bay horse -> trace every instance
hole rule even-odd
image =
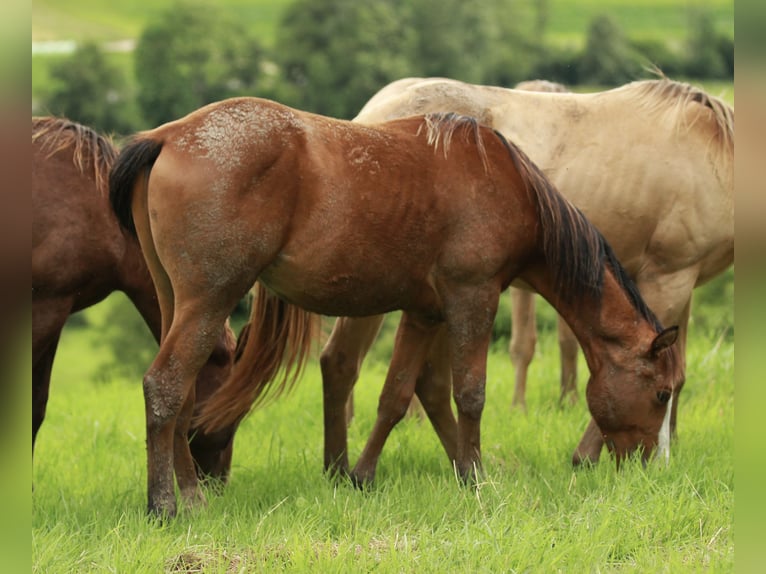
[[[684,372],[686,338],[693,289],[725,271],[734,261],[733,169],[734,111],[728,104],[690,85],[666,79],[637,81],[609,91],[588,94],[530,91],[469,84],[444,78],[403,78],[384,87],[368,101],[353,121],[366,125],[418,114],[450,111],[472,116],[495,129],[521,147],[551,181],[604,234],[644,298],[663,324],[679,325],[678,352]],[[338,405],[344,405],[358,376],[365,355],[377,336],[383,317],[339,317],[321,355],[325,402],[325,467],[345,458],[347,429]],[[514,362],[524,375],[513,393],[517,403],[523,402],[527,366],[534,350],[534,324],[516,319],[512,328],[527,327],[512,336],[525,345]],[[434,346],[421,378],[440,379],[420,385],[426,390],[449,384],[448,359],[442,346]],[[598,460],[603,444],[603,437],[592,418],[572,458],[573,464]],[[683,378],[675,388],[670,433],[675,435],[679,393],[684,382]],[[577,346],[565,337],[565,353],[576,358]],[[531,298],[514,312],[533,313]]]
[[[62,329],[69,315],[97,303],[114,291],[123,291],[137,309],[155,337],[159,339],[161,323],[160,311],[153,284],[136,239],[120,227],[109,206],[107,194],[108,174],[117,152],[111,140],[90,128],[63,118],[49,117],[32,117],[32,193],[33,215],[32,282],[32,359],[33,363],[32,436],[33,447],[46,413],[52,367]],[[212,434],[204,433],[195,427],[190,430],[191,451],[200,474],[225,480],[230,470],[234,430],[233,426]],[[222,331],[197,381],[197,395],[202,401],[229,376],[235,340],[228,328]]]
[[[587,402],[618,461],[638,449],[646,460],[655,448],[664,454],[668,439],[669,402],[679,374],[675,360],[676,326],[663,330],[598,231],[548,181],[514,144],[472,119],[453,115],[418,116],[371,126],[323,117],[258,98],[234,98],[206,106],[182,118],[137,135],[124,147],[110,174],[110,202],[122,226],[136,233],[155,282],[163,318],[161,349],[143,379],[147,391],[148,511],[166,517],[176,514],[173,470],[185,506],[205,502],[187,452],[173,451],[173,434],[184,432],[192,382],[226,318],[242,295],[259,281],[246,341],[229,380],[207,400],[198,419],[209,432],[237,422],[256,404],[292,385],[310,348],[317,315],[365,316],[399,309],[403,311],[374,429],[350,477],[360,484],[371,482],[385,438],[407,409],[428,351],[443,323],[458,419],[441,438],[461,477],[470,481],[480,467],[480,421],[484,403],[487,352],[499,296],[512,280],[521,279],[548,298],[576,331],[591,371]]]

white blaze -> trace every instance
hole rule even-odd
[[[673,401],[673,396],[671,393],[671,397],[668,403],[666,413],[661,428],[659,432],[657,457],[663,459],[666,464],[669,462],[670,450],[670,423]]]

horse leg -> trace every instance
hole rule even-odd
[[[585,463],[596,463],[599,459],[604,442],[602,433],[592,417],[582,437],[580,442],[576,448],[572,458],[572,465],[579,466]]]
[[[579,345],[575,336],[568,324],[560,317],[558,317],[558,338],[560,350],[561,370],[561,392],[558,404],[563,405],[566,399],[571,405],[576,404],[578,399],[577,388],[577,365],[579,349]]]
[[[194,403],[194,384],[197,374],[210,354],[226,319],[226,313],[213,313],[208,302],[199,300],[192,304],[176,305],[177,312],[157,355],[143,379],[147,424],[148,502],[148,512],[157,515],[175,516],[176,511],[173,479],[174,469],[183,501],[189,506],[204,502],[204,496],[199,487],[194,464],[187,439],[189,423]]]
[[[512,407],[518,407],[525,412],[527,408],[525,398],[528,369],[533,357],[537,338],[534,294],[529,291],[512,287],[510,289],[512,318],[511,331],[511,340],[509,346],[510,359],[515,369],[515,383]]]
[[[197,473],[198,479],[213,479],[213,484],[224,485],[228,479],[233,451],[233,445],[236,425],[214,433],[206,433],[192,425],[189,434],[189,442]],[[201,406],[227,379],[231,370],[236,340],[227,322],[210,357],[201,370],[196,380],[194,413],[196,414]]]
[[[686,351],[689,317],[690,319],[691,297],[690,297],[683,309],[681,315],[678,320],[679,333],[676,341],[677,349],[677,354],[680,363],[679,366],[683,376],[677,383],[674,389],[674,394],[671,413],[670,425],[671,439],[675,439],[677,435],[676,426],[677,428],[677,412],[679,400],[679,396],[685,382],[686,364]]]
[[[45,416],[49,394],[49,390],[51,373],[60,333],[57,333],[54,338],[46,343],[45,348],[34,361],[32,381],[33,385],[32,408],[32,448],[34,453],[34,447],[37,434],[43,422]]]
[[[347,416],[347,405],[353,406],[352,389],[358,378],[362,362],[380,330],[384,315],[359,318],[340,317],[336,321],[331,334],[320,355],[320,365],[322,374],[324,422],[324,469],[331,473],[347,474],[349,469],[347,446],[347,428],[349,420]]]
[[[403,313],[397,332],[393,354],[385,382],[380,396],[376,421],[372,432],[354,468],[350,474],[352,481],[358,486],[368,485],[373,482],[378,459],[388,436],[393,428],[405,415],[414,393],[417,376],[421,370],[438,325],[429,321],[421,320],[407,313]]]
[[[49,396],[50,379],[55,356],[61,333],[68,317],[70,307],[69,303],[63,304],[59,301],[39,301],[33,303],[33,335],[32,348],[33,352],[32,381],[33,390],[32,397],[32,445],[33,453],[37,434],[44,420]]]
[[[471,286],[455,288],[444,298],[445,302],[453,386],[453,396],[457,408],[458,422],[456,470],[465,482],[478,481],[481,469],[480,426],[485,399],[486,367],[492,328],[500,293],[495,285],[490,284],[481,289]]]
[[[451,407],[451,377],[447,331],[443,326],[436,335],[426,361],[416,382],[415,392],[445,450],[450,461],[454,461],[457,455],[457,423]]]

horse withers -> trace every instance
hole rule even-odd
[[[587,402],[618,461],[638,449],[647,459],[656,447],[666,448],[669,403],[679,375],[674,344],[678,328],[663,330],[597,230],[559,193],[515,145],[472,119],[451,115],[420,116],[369,126],[322,117],[258,98],[236,98],[209,105],[183,118],[138,135],[122,151],[110,175],[110,202],[122,225],[137,234],[155,283],[164,319],[160,351],[143,379],[147,390],[148,506],[150,513],[173,515],[177,508],[173,487],[174,469],[184,504],[202,501],[188,451],[173,453],[173,434],[185,433],[189,395],[196,375],[232,308],[257,280],[270,292],[256,297],[247,342],[229,380],[204,405],[200,419],[206,431],[237,423],[266,394],[272,381],[279,380],[278,390],[291,382],[311,343],[312,313],[356,317],[403,310],[373,432],[351,475],[358,484],[371,482],[386,436],[405,413],[431,345],[441,336],[449,351],[451,375],[458,417],[441,438],[460,475],[470,481],[481,465],[479,429],[484,402],[487,352],[500,293],[515,279],[523,280],[550,300],[577,333],[591,371]],[[430,416],[444,414],[425,402]]]
[[[154,287],[136,239],[122,230],[110,209],[106,190],[109,170],[117,153],[111,141],[90,128],[62,118],[48,117],[32,117],[32,182],[33,226],[32,271],[32,364],[33,368],[32,435],[33,450],[37,434],[44,420],[49,393],[51,372],[61,332],[68,317],[73,313],[97,303],[114,291],[123,291],[135,306],[155,337],[159,340],[161,320]],[[234,430],[233,426],[212,434],[202,432],[195,427],[190,428],[191,451],[201,477],[208,476],[225,480],[230,470]],[[208,397],[226,378],[230,370],[234,344],[233,334],[225,327],[213,347],[195,385],[198,402]]]

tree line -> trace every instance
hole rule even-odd
[[[677,46],[667,41],[629,39],[611,15],[599,15],[591,21],[583,47],[575,50],[547,43],[545,34],[549,7],[547,0],[510,3],[504,0],[488,0],[478,9],[474,3],[457,0],[380,0],[372,3],[353,0],[294,0],[279,22],[274,45],[268,49],[249,31],[247,23],[236,19],[214,5],[204,5],[182,0],[147,25],[138,39],[133,56],[134,70],[131,79],[94,43],[84,43],[70,56],[51,64],[51,87],[41,96],[39,110],[68,117],[105,132],[125,134],[173,120],[210,102],[238,95],[255,95],[277,100],[290,106],[340,118],[352,118],[376,91],[391,81],[408,76],[444,76],[475,83],[510,86],[523,79],[542,78],[567,84],[617,85],[645,76],[645,69],[655,65],[669,75],[705,79],[733,79],[734,39],[716,30],[711,14],[701,11],[690,14],[689,33]]]

